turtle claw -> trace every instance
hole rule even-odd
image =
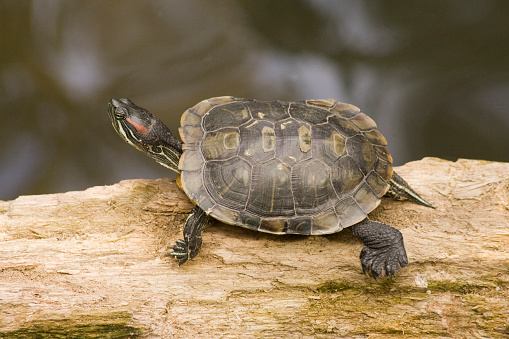
[[[189,239],[186,236],[185,239],[178,239],[172,247],[173,251],[166,254],[165,256],[171,256],[178,260],[179,266],[185,263],[190,259],[194,258],[198,253],[201,247],[202,241],[201,237],[196,237],[196,236]]]
[[[174,251],[176,249],[183,249],[187,248],[187,244],[186,244],[185,240],[181,239],[178,239],[173,247]]]
[[[173,252],[169,252],[165,254],[165,257],[170,256],[171,256],[178,260],[179,266],[183,264],[188,261],[189,257],[189,247],[187,243],[183,240],[182,239],[178,239],[175,244],[171,247],[173,250]]]
[[[351,229],[352,234],[362,240],[366,246],[361,251],[360,256],[363,272],[371,276],[375,279],[386,276],[392,278],[399,269],[408,265],[408,260],[404,246],[403,239],[401,232],[385,224],[364,219],[364,220],[352,226]]]
[[[166,254],[165,256],[172,256],[178,260],[179,266],[185,263],[190,259],[192,259],[199,253],[202,243],[201,233],[207,219],[207,215],[202,209],[197,206],[196,205],[189,215],[186,222],[183,234],[185,239],[178,239],[172,247],[173,251]]]
[[[404,247],[395,245],[396,246],[388,246],[376,249],[368,247],[364,247],[361,252],[360,257],[362,265],[362,269],[364,273],[371,276],[375,279],[387,276],[391,279],[399,269],[408,265],[408,259]]]

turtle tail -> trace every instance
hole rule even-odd
[[[417,193],[410,187],[408,183],[395,172],[394,171],[391,179],[389,189],[385,195],[398,200],[408,200],[421,205],[432,208],[436,208],[426,201]]]

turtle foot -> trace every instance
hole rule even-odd
[[[386,276],[392,278],[399,269],[408,265],[408,259],[402,242],[395,245],[378,248],[363,247],[360,256],[363,272],[371,276],[375,279]]]
[[[201,233],[207,219],[207,215],[202,209],[197,206],[196,205],[187,218],[183,234],[185,239],[179,239],[172,248],[174,252],[169,252],[164,256],[173,256],[178,260],[179,266],[185,263],[190,259],[192,259],[199,253],[202,243],[202,238]]]
[[[178,260],[179,266],[187,262],[190,257],[189,248],[188,244],[183,240],[182,239],[178,239],[175,244],[171,247],[173,250],[173,252],[166,253],[165,256],[171,256]]]
[[[385,224],[366,219],[351,227],[352,234],[362,240],[366,246],[362,250],[360,256],[363,272],[371,276],[376,279],[385,276],[393,277],[399,269],[408,265],[408,260],[404,246],[402,234],[397,230]]]
[[[193,259],[198,253],[201,247],[202,241],[201,237],[194,237],[188,241],[186,236],[185,240],[181,239],[178,239],[175,244],[171,247],[173,251],[166,254],[165,256],[172,256],[178,260],[179,266],[185,263],[190,259]]]

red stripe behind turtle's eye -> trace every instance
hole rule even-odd
[[[127,118],[126,120],[136,129],[138,133],[143,134],[148,134],[148,129],[144,126],[140,124],[138,124],[132,121],[131,119]]]

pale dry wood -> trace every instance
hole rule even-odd
[[[427,158],[395,169],[425,198],[436,206],[436,210],[409,203],[386,199],[370,217],[398,228],[403,233],[410,262],[391,282],[376,282],[362,274],[358,257],[362,244],[345,231],[332,236],[275,236],[212,222],[204,231],[204,245],[199,256],[181,267],[171,260],[162,259],[167,247],[180,237],[183,223],[192,206],[172,180],[127,180],[111,186],[93,187],[82,192],[20,197],[16,200],[0,203],[0,332],[15,330],[36,321],[89,314],[123,312],[132,314],[134,325],[144,328],[149,337],[348,337],[457,337],[509,337],[509,164],[470,160],[449,161]]]

